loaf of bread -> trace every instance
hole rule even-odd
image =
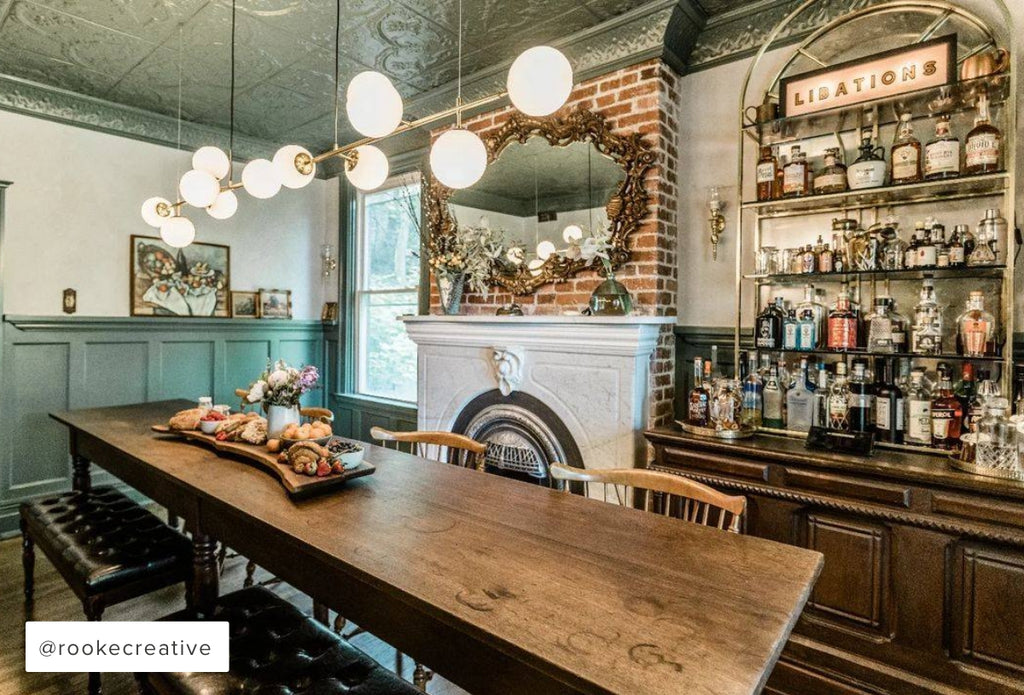
[[[200,419],[208,412],[200,407],[180,411],[171,417],[168,424],[171,429],[180,431],[195,430],[199,429],[200,425]]]

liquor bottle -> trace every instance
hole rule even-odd
[[[1015,397],[1013,405],[1013,414],[1017,416],[1024,415],[1024,371],[1019,368],[1016,374],[1016,380]]]
[[[948,255],[950,267],[961,267],[965,265],[966,258],[965,241],[962,231],[967,229],[966,225],[955,225],[948,243]]]
[[[779,159],[776,171],[776,176],[774,194],[774,198],[778,199],[783,197],[784,183],[784,172],[788,162],[787,156],[784,154],[780,154],[778,158]]]
[[[905,255],[904,268],[911,269],[916,266],[918,249],[919,243],[916,234],[912,234],[909,242],[906,248]]]
[[[713,389],[712,393],[717,393],[718,388],[723,377],[721,370],[721,366],[718,357],[718,345],[711,345],[711,356],[710,360],[711,366],[711,381]]]
[[[919,302],[915,308],[914,321],[911,339],[911,350],[914,354],[933,355],[942,353],[942,331],[943,325],[941,313],[936,298],[934,288],[934,281],[930,278],[925,278],[922,283],[922,288]]]
[[[993,315],[985,310],[984,292],[979,291],[971,291],[966,304],[966,310],[957,318],[958,334],[957,348],[959,353],[967,357],[980,357],[991,356],[996,353],[995,328],[995,320]]]
[[[937,266],[937,249],[934,242],[932,234],[932,220],[928,220],[928,223],[919,221],[915,225],[916,231],[919,241],[915,265],[916,268],[929,268]]]
[[[780,385],[784,393],[792,386],[794,380],[794,376],[788,368],[786,360],[781,355],[776,365]],[[783,401],[783,408],[785,408],[785,401]]]
[[[975,416],[980,416],[980,400],[978,400],[976,383],[973,364],[966,362],[962,364],[961,378],[954,388],[954,394],[960,402],[963,415],[963,423],[962,432],[973,432],[972,423],[976,425]]]
[[[1007,257],[1006,252],[1006,245],[1008,226],[1006,221],[997,209],[987,209],[984,217],[979,223],[977,229],[977,242],[974,252],[968,260],[968,265],[980,265],[985,263],[978,254],[980,246],[987,245],[990,250],[991,263],[1005,262]]]
[[[905,396],[907,415],[907,425],[905,431],[905,440],[906,444],[912,444],[930,446],[932,441],[931,406],[932,401],[931,394],[924,382],[924,371],[919,369],[914,369],[910,375],[910,384]]]
[[[846,365],[843,361],[836,364],[836,372],[834,380],[828,390],[827,408],[829,429],[839,431],[850,431],[850,425],[849,417],[850,391],[846,373]]]
[[[757,370],[756,360],[752,355],[748,361],[747,373],[742,384],[742,396],[741,423],[754,428],[762,426],[762,413],[763,405],[762,394],[763,384]]]
[[[782,322],[786,315],[782,307],[782,297],[776,297],[774,302],[768,305],[758,316],[754,324],[754,346],[761,350],[782,350]]]
[[[877,441],[898,444],[902,444],[904,440],[904,409],[903,392],[893,381],[893,362],[888,358],[877,358],[876,363],[875,400],[875,429]]]
[[[796,307],[798,323],[798,349],[812,351],[820,347],[825,327],[826,311],[825,307],[816,300],[815,286],[808,284],[804,286],[804,298]]]
[[[874,395],[872,387],[867,381],[866,372],[866,363],[862,360],[854,360],[852,364],[852,374],[848,382],[849,394],[849,416],[850,432],[872,432],[874,428],[874,418],[873,405]]]
[[[882,270],[900,270],[904,268],[908,244],[899,237],[899,222],[890,214],[880,232],[881,241],[880,258]]]
[[[694,386],[689,395],[688,415],[687,422],[693,427],[710,427],[710,410],[709,406],[711,395],[703,380],[703,368],[704,364],[703,357],[694,357],[694,366],[693,370]]]
[[[786,394],[787,412],[787,429],[794,431],[808,432],[812,424],[814,403],[814,393],[808,381],[808,361],[805,356],[801,361],[799,373],[792,387]]]
[[[830,273],[834,271],[834,251],[831,245],[821,243],[821,250],[818,254],[817,259],[817,269],[818,273]],[[822,239],[819,235],[819,241]]]
[[[784,397],[783,387],[779,380],[778,369],[776,365],[772,365],[763,386],[763,411],[762,420],[763,426],[767,428],[784,429],[785,425],[783,410]]]
[[[949,115],[944,115],[937,120],[935,126],[935,137],[926,144],[924,158],[924,179],[929,180],[936,180],[955,177],[959,176],[961,161],[959,140],[951,133]]]
[[[814,400],[812,425],[816,427],[827,428],[829,423],[828,410],[829,382],[829,375],[824,363],[819,363],[817,369],[817,387],[814,392]]]
[[[880,146],[874,147],[870,138],[863,138],[859,147],[859,154],[856,160],[847,168],[847,176],[849,189],[854,190],[865,189],[883,186],[885,182],[886,168],[884,157],[884,149]]]
[[[936,267],[948,267],[951,265],[949,249],[945,237],[945,226],[935,221],[932,227],[932,240],[936,249]]]
[[[993,399],[1001,396],[1000,384],[992,379],[989,370],[978,369],[978,398],[983,406]]]
[[[778,162],[771,146],[762,146],[760,150],[760,157],[756,167],[756,192],[758,201],[769,201],[775,197],[776,180],[778,169]]]
[[[890,183],[894,185],[917,182],[921,180],[921,145],[919,140],[914,136],[910,113],[905,113],[900,116],[900,121],[891,150]]]
[[[940,364],[938,386],[934,395],[931,407],[932,439],[932,446],[940,449],[953,450],[959,447],[963,413],[962,405],[953,393],[948,365]]]
[[[824,157],[824,167],[814,178],[814,193],[819,194],[836,193],[848,190],[847,169],[846,165],[839,161],[840,155],[840,148],[834,147],[825,150]]]
[[[806,159],[806,153],[802,152],[800,146],[795,145],[791,147],[790,160],[783,169],[783,197],[796,197],[808,195],[809,189],[809,166]]]
[[[892,298],[887,296],[877,296],[874,301],[874,311],[866,318],[867,330],[867,338],[866,347],[867,351],[889,353],[902,352],[905,348],[905,326],[893,312],[894,303]]]
[[[801,255],[801,272],[805,274],[812,274],[815,272],[817,265],[817,258],[811,245],[806,245],[803,249]]]
[[[983,93],[979,97],[977,103],[978,113],[975,119],[975,126],[968,134],[965,140],[965,151],[964,174],[971,175],[994,172],[999,170],[1002,145],[1002,135],[999,129],[990,123],[989,102],[987,95]]]
[[[857,348],[858,342],[857,317],[851,307],[851,300],[848,290],[843,288],[838,295],[835,307],[828,315],[827,347],[832,350],[852,350]]]
[[[797,314],[794,309],[789,309],[786,314],[783,321],[783,342],[782,349],[788,351],[793,351],[798,349],[798,325]]]

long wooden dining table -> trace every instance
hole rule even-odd
[[[189,402],[165,401],[127,406],[77,410],[51,415],[69,428],[74,487],[90,487],[90,461],[184,519],[194,538],[193,598],[202,611],[218,596],[216,542],[220,541],[472,693],[501,695],[571,693],[638,695],[671,693],[728,695],[761,691],[804,605],[823,563],[820,553],[722,531],[367,445],[366,459],[377,466],[376,473],[318,497],[294,502],[272,475],[249,464],[150,430]]]

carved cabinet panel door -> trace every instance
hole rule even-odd
[[[954,554],[953,574],[951,655],[959,658],[1019,675],[1024,674],[1024,553],[987,545],[960,543]]]

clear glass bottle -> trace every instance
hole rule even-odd
[[[755,347],[761,350],[779,350],[782,346],[782,334],[785,315],[782,297],[776,297],[755,320],[755,331],[754,335]]]
[[[931,408],[932,438],[932,447],[948,450],[956,450],[959,446],[963,414],[962,405],[953,393],[950,374],[948,365],[940,364],[938,369],[939,379],[937,387],[934,393]]]
[[[948,243],[948,255],[950,267],[963,267],[966,262],[966,255],[965,240],[961,232],[967,229],[966,225],[958,225],[954,226],[953,230]]]
[[[866,189],[880,187],[885,184],[886,168],[886,163],[884,159],[884,148],[880,146],[873,146],[871,138],[863,138],[859,147],[859,154],[854,163],[850,164],[847,170],[848,187],[852,190]]]
[[[849,403],[848,418],[850,431],[861,433],[873,432],[874,428],[874,391],[867,378],[867,366],[865,360],[854,360],[852,364],[852,374],[848,382],[849,394]]]
[[[717,392],[714,398],[714,407],[713,412],[715,429],[721,431],[737,431],[741,428],[742,396],[741,386],[737,380],[729,379],[721,379]]]
[[[949,115],[944,115],[937,120],[935,126],[935,137],[926,144],[924,156],[924,179],[929,180],[937,180],[956,177],[960,175],[961,156],[960,155],[960,141],[951,132]]]
[[[829,420],[828,412],[829,380],[829,374],[824,363],[819,363],[817,370],[817,387],[814,392],[814,401],[812,425],[815,427],[828,428]]]
[[[888,358],[876,358],[875,403],[875,429],[877,441],[898,444],[902,444],[904,439],[904,408],[903,391],[894,383],[893,374],[893,362]]]
[[[693,375],[694,385],[689,394],[687,423],[696,427],[709,427],[711,423],[709,403],[711,396],[703,381],[703,358],[698,356],[694,360]]]
[[[747,371],[742,386],[742,404],[741,421],[745,426],[757,428],[762,426],[762,415],[763,403],[762,394],[763,384],[758,372],[755,356],[749,356]]]
[[[763,385],[763,411],[762,420],[763,426],[767,428],[784,429],[785,425],[783,410],[783,405],[785,396],[783,386],[780,382],[777,365],[771,365],[769,374]]]
[[[923,222],[919,221],[915,223],[915,229],[919,242],[917,248],[917,254],[915,264],[915,268],[929,268],[937,266],[937,250],[932,235],[932,219]]]
[[[957,318],[958,336],[958,352],[966,357],[982,357],[995,355],[996,351],[995,330],[995,317],[985,309],[984,293],[980,291],[971,291],[966,304],[966,310]]]
[[[990,263],[994,264],[1006,261],[1006,245],[1008,226],[1006,221],[997,209],[987,209],[984,217],[978,224],[975,248],[966,261],[968,265],[982,265]],[[987,251],[981,247],[988,246]]]
[[[873,271],[878,269],[879,251],[879,238],[861,227],[853,220],[845,220],[844,225],[844,232],[847,237],[847,244],[851,269],[859,271]]]
[[[910,375],[910,384],[905,396],[907,415],[907,425],[905,429],[905,443],[910,444],[930,446],[932,439],[931,406],[932,400],[930,391],[924,383],[924,371],[919,369],[914,369]]]
[[[811,245],[805,245],[801,254],[801,272],[804,274],[812,274],[816,271],[817,265],[817,258],[813,248]]]
[[[950,253],[945,236],[945,226],[937,222],[932,225],[932,240],[936,250],[936,267],[943,268],[951,266]]]
[[[1016,436],[1016,428],[1008,416],[1009,404],[1007,399],[1001,397],[993,399],[985,405],[985,412],[978,426],[978,439],[976,444],[975,465],[997,469],[1020,477],[1021,471],[1017,453]]]
[[[787,414],[787,428],[793,431],[808,432],[813,421],[814,397],[814,391],[810,388],[808,370],[808,361],[805,356],[801,361],[798,375],[793,385],[786,394]]]
[[[834,270],[834,248],[828,244],[822,243],[821,251],[818,253],[817,260],[817,273],[832,273]]]
[[[915,306],[914,321],[911,337],[911,353],[923,355],[936,355],[942,353],[943,325],[941,312],[937,302],[934,286],[934,281],[930,278],[925,278],[922,283],[919,303]]]
[[[903,352],[905,348],[905,326],[893,312],[894,302],[892,298],[887,296],[876,296],[874,303],[874,311],[866,317],[867,331],[866,349],[871,352],[890,353]]]
[[[836,366],[835,378],[828,389],[827,407],[828,421],[828,429],[838,431],[850,431],[849,415],[850,393],[849,384],[847,379],[846,366],[845,362],[838,362]]]
[[[826,311],[825,307],[816,300],[816,295],[814,285],[804,285],[804,298],[796,307],[797,323],[797,350],[812,351],[820,347],[824,330]]]
[[[823,168],[814,178],[814,193],[819,194],[836,193],[848,190],[847,167],[840,160],[840,148],[834,147],[825,150]]]
[[[894,185],[917,182],[922,179],[921,162],[922,147],[920,141],[914,136],[911,113],[905,113],[900,116],[899,123],[891,150],[890,183]]]
[[[804,196],[809,193],[809,167],[806,157],[806,153],[802,152],[800,146],[794,145],[791,149],[790,160],[783,168],[783,197],[795,197]]]
[[[850,296],[848,290],[844,287],[838,295],[835,307],[828,315],[827,347],[832,350],[852,350],[857,348],[858,342],[858,323],[856,314],[852,309]]]
[[[999,171],[1002,151],[1002,132],[990,122],[989,103],[988,96],[983,93],[978,97],[977,106],[978,111],[974,127],[968,134],[965,140],[965,150],[964,173],[968,175],[974,175]]]
[[[756,167],[756,193],[758,201],[768,201],[775,198],[776,181],[779,165],[771,146],[761,146],[760,157]]]
[[[798,327],[797,312],[793,309],[789,309],[786,314],[783,321],[783,342],[782,349],[788,351],[793,351],[798,349]]]
[[[899,237],[899,226],[895,218],[889,216],[880,231],[881,245],[880,265],[883,270],[900,270],[905,268],[905,261],[908,244]]]

